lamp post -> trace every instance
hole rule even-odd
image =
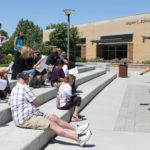
[[[68,16],[68,21],[67,34],[67,56],[69,62],[70,55],[69,57],[70,45],[70,17],[71,13],[72,13],[76,10],[66,9],[62,11]]]

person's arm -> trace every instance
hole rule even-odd
[[[145,73],[150,71],[150,67],[149,67],[144,71],[139,74],[141,75],[145,74]]]
[[[65,78],[59,78],[57,79],[61,82],[64,82],[65,80]]]
[[[21,52],[21,50],[17,47],[16,42],[17,44],[17,39],[15,37],[14,43],[14,47],[18,50],[16,51]]]
[[[32,102],[36,107],[40,106],[40,103],[38,99],[34,99]]]
[[[41,57],[40,60],[32,67],[35,69],[37,69],[41,67],[39,66],[40,64],[43,60]]]
[[[67,59],[63,59],[64,63],[67,64],[68,64],[68,60]]]
[[[4,36],[0,36],[0,39],[6,39],[8,38]]]

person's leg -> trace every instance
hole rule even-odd
[[[79,96],[74,96],[76,97],[72,97],[71,100],[72,105],[75,106],[75,110],[74,111],[73,116],[77,117],[78,116],[79,108],[80,110],[81,101],[81,97]]]
[[[70,124],[67,122],[66,122],[55,115],[53,114],[50,116],[50,120],[56,123],[60,126],[66,129],[74,130],[75,132],[76,128],[76,127],[71,124]]]
[[[49,129],[51,130],[59,136],[61,136],[67,138],[74,139],[72,140],[78,141],[78,134],[75,134],[70,132],[66,130],[60,126],[59,127],[59,123],[58,125],[54,120],[53,122],[51,119]],[[62,123],[60,120],[61,124],[62,125],[66,126],[64,122]]]
[[[3,74],[3,79],[7,80],[7,87],[10,87],[8,78],[7,74]]]
[[[22,71],[32,76],[36,75],[35,74],[35,69],[29,69],[31,70],[26,70]]]
[[[19,127],[24,128],[36,129],[45,130],[49,129],[51,130],[58,135],[63,137],[72,139],[78,142],[79,145],[82,146],[88,141],[91,135],[91,131],[90,134],[88,132],[84,134],[80,134],[88,127],[88,123],[84,125],[80,126],[75,126],[71,125],[70,129],[71,128],[76,131],[76,133],[72,133],[66,130],[62,127],[63,126],[68,127],[68,123],[62,120],[55,115],[49,115],[45,114],[42,116],[38,116],[34,115],[29,118],[27,117],[22,124],[19,125]],[[63,125],[61,127],[59,124]]]

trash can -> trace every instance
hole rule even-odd
[[[119,77],[127,77],[128,75],[127,70],[128,72],[128,67],[126,62],[120,62],[119,67]]]

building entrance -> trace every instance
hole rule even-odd
[[[117,58],[119,59],[126,58],[127,58],[127,44],[112,44],[108,45],[110,44],[107,45],[103,44],[105,45],[100,44],[100,46],[98,43],[97,48],[97,57],[104,58],[102,59],[109,60]]]

